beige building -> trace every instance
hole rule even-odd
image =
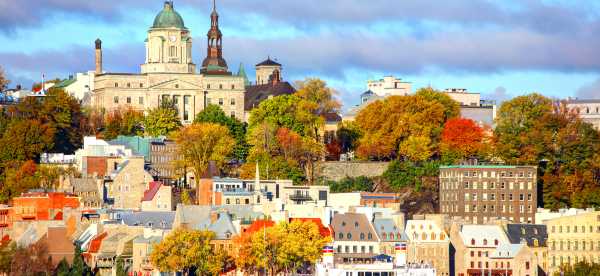
[[[600,263],[600,211],[591,212],[545,220],[544,223],[547,227],[548,235],[548,253],[549,273],[550,275],[559,270],[561,264],[566,265],[571,265],[583,261]]]
[[[121,209],[141,209],[141,201],[144,195],[144,191],[148,190],[149,185],[153,180],[152,175],[144,169],[144,157],[131,157],[126,160],[117,166],[117,169],[110,174],[111,181],[108,182],[108,196],[114,199],[114,207]]]
[[[98,73],[95,77],[91,103],[94,107],[107,110],[113,110],[123,107],[129,107],[142,111],[157,107],[164,101],[171,101],[179,111],[179,115],[184,123],[191,123],[197,113],[203,110],[208,104],[215,104],[220,106],[226,114],[244,120],[244,103],[245,77],[231,74],[228,70],[227,64],[222,56],[222,35],[219,29],[217,12],[213,9],[211,16],[211,26],[208,34],[207,55],[198,74],[196,65],[192,63],[192,37],[182,18],[174,9],[173,2],[166,1],[163,9],[156,17],[148,32],[146,43],[146,57],[140,73]],[[96,71],[102,71],[102,52],[101,43],[98,39],[96,43]]]
[[[600,130],[600,99],[571,99],[571,98],[566,101],[568,109],[574,110],[578,113],[579,117],[585,122],[592,124],[596,129]]]
[[[460,109],[461,117],[470,119],[482,126],[487,126],[491,127],[494,126],[494,121],[496,117],[497,108],[494,101],[489,101],[481,100],[481,93],[469,92],[463,88],[449,88],[444,90],[444,93],[460,104]]]
[[[431,264],[436,269],[439,275],[446,276],[450,275],[450,267],[449,263],[450,255],[450,239],[444,230],[443,225],[439,225],[435,220],[413,220],[407,220],[405,231],[408,241],[408,254],[407,263]]]
[[[148,189],[144,193],[141,202],[141,211],[173,211],[173,200],[172,187],[170,186],[164,185],[160,182],[150,182]]]
[[[396,78],[392,76],[386,76],[382,79],[376,80],[369,80],[367,83],[367,90],[371,91],[377,95],[382,97],[393,96],[403,96],[408,95],[411,91],[412,86],[410,82],[406,82],[401,80],[400,78]]]

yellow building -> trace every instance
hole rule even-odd
[[[547,225],[548,235],[548,252],[549,274],[551,275],[560,269],[561,264],[570,265],[583,261],[600,263],[600,211],[586,213],[545,220],[543,223]]]

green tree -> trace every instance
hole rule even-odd
[[[596,263],[582,262],[578,262],[571,266],[569,265],[563,265],[560,270],[552,274],[555,276],[600,276],[600,264]]]
[[[218,167],[222,167],[230,155],[235,144],[235,140],[230,137],[229,131],[226,127],[212,123],[196,123],[185,127],[174,133],[174,139],[178,146],[178,151],[183,158],[182,162],[188,167],[193,168],[196,179],[200,179],[208,167],[209,161],[215,161]]]
[[[251,111],[249,126],[250,131],[257,126],[268,124],[276,128],[284,127],[294,131],[303,135],[308,135],[313,136],[314,128],[321,120],[319,116],[315,115],[306,116],[306,110],[300,110],[298,103],[299,103],[303,100],[295,95],[280,95],[261,102],[259,106]]]
[[[365,176],[360,176],[355,178],[351,178],[347,177],[339,181],[328,181],[327,184],[329,186],[332,193],[349,192],[355,192],[360,191],[373,192],[374,184],[373,180]]]
[[[311,103],[316,103],[317,107],[312,109],[315,114],[321,115],[327,113],[338,113],[341,106],[339,101],[336,97],[338,93],[333,89],[327,86],[325,81],[315,78],[309,78],[305,80],[296,82],[296,86],[298,89],[294,95]]]
[[[16,196],[31,189],[40,188],[40,179],[37,173],[37,166],[32,160],[24,162],[15,161],[4,163],[4,173],[2,181],[2,185],[0,185],[0,202],[4,203],[8,203],[9,200]]]
[[[245,161],[249,151],[249,146],[246,141],[247,125],[234,118],[227,116],[223,110],[217,105],[210,104],[204,110],[197,114],[194,123],[214,123],[222,125],[228,128],[232,136],[236,142],[235,148],[233,150],[233,157],[238,160]]]
[[[209,242],[214,238],[214,233],[209,231],[203,231],[189,230],[180,228],[174,230],[159,243],[154,245],[150,258],[151,263],[161,271],[170,272],[184,272],[187,276],[193,271],[200,275],[211,275],[211,270],[215,270],[212,262],[214,253]]]
[[[430,161],[418,163],[414,163],[410,161],[400,161],[396,160],[391,162],[387,170],[384,172],[383,177],[393,189],[397,190],[408,187],[418,190],[425,184],[437,178],[439,171],[439,162],[435,161]]]
[[[144,129],[146,134],[153,137],[162,136],[167,136],[171,133],[179,129],[182,125],[176,108],[171,104],[167,102],[163,102],[160,107],[149,110],[144,120]]]
[[[340,143],[342,153],[346,153],[355,150],[358,145],[358,142],[362,135],[358,127],[354,123],[350,122],[346,122],[341,125],[336,134]]]
[[[117,259],[116,266],[116,276],[126,276],[128,275],[127,271],[125,267],[124,261],[122,257],[118,257]]]
[[[71,276],[69,264],[65,258],[63,258],[59,263],[56,270],[56,275],[59,276]]]
[[[80,246],[76,244],[73,259],[71,271],[71,275],[75,276],[76,275],[91,275],[91,273],[90,269],[85,263],[82,256],[82,252]]]

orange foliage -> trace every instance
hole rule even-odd
[[[443,151],[453,151],[458,153],[462,157],[468,157],[478,153],[483,148],[484,130],[476,124],[473,120],[460,118],[455,118],[447,121],[442,132],[442,147]]]

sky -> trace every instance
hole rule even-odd
[[[311,77],[322,78],[336,90],[346,109],[358,103],[360,94],[365,91],[367,81],[391,75],[412,83],[414,90],[428,85],[437,89],[465,88],[472,92],[481,92],[483,98],[500,102],[515,96],[536,92],[555,98],[577,97],[582,98],[600,98],[600,0],[322,0],[216,0],[223,34],[224,57],[234,73],[242,62],[252,81],[255,65],[270,56],[283,64],[283,78],[291,82]],[[28,88],[44,74],[49,78],[65,78],[75,73],[94,69],[94,40],[99,37],[103,42],[104,71],[138,73],[144,60],[144,41],[155,16],[163,7],[162,0],[109,0],[95,1],[73,0],[0,0],[0,64],[11,81],[11,86],[21,84]],[[211,0],[175,0],[174,5],[192,34],[194,43],[193,60],[198,65],[205,56],[206,33],[210,25]]]

